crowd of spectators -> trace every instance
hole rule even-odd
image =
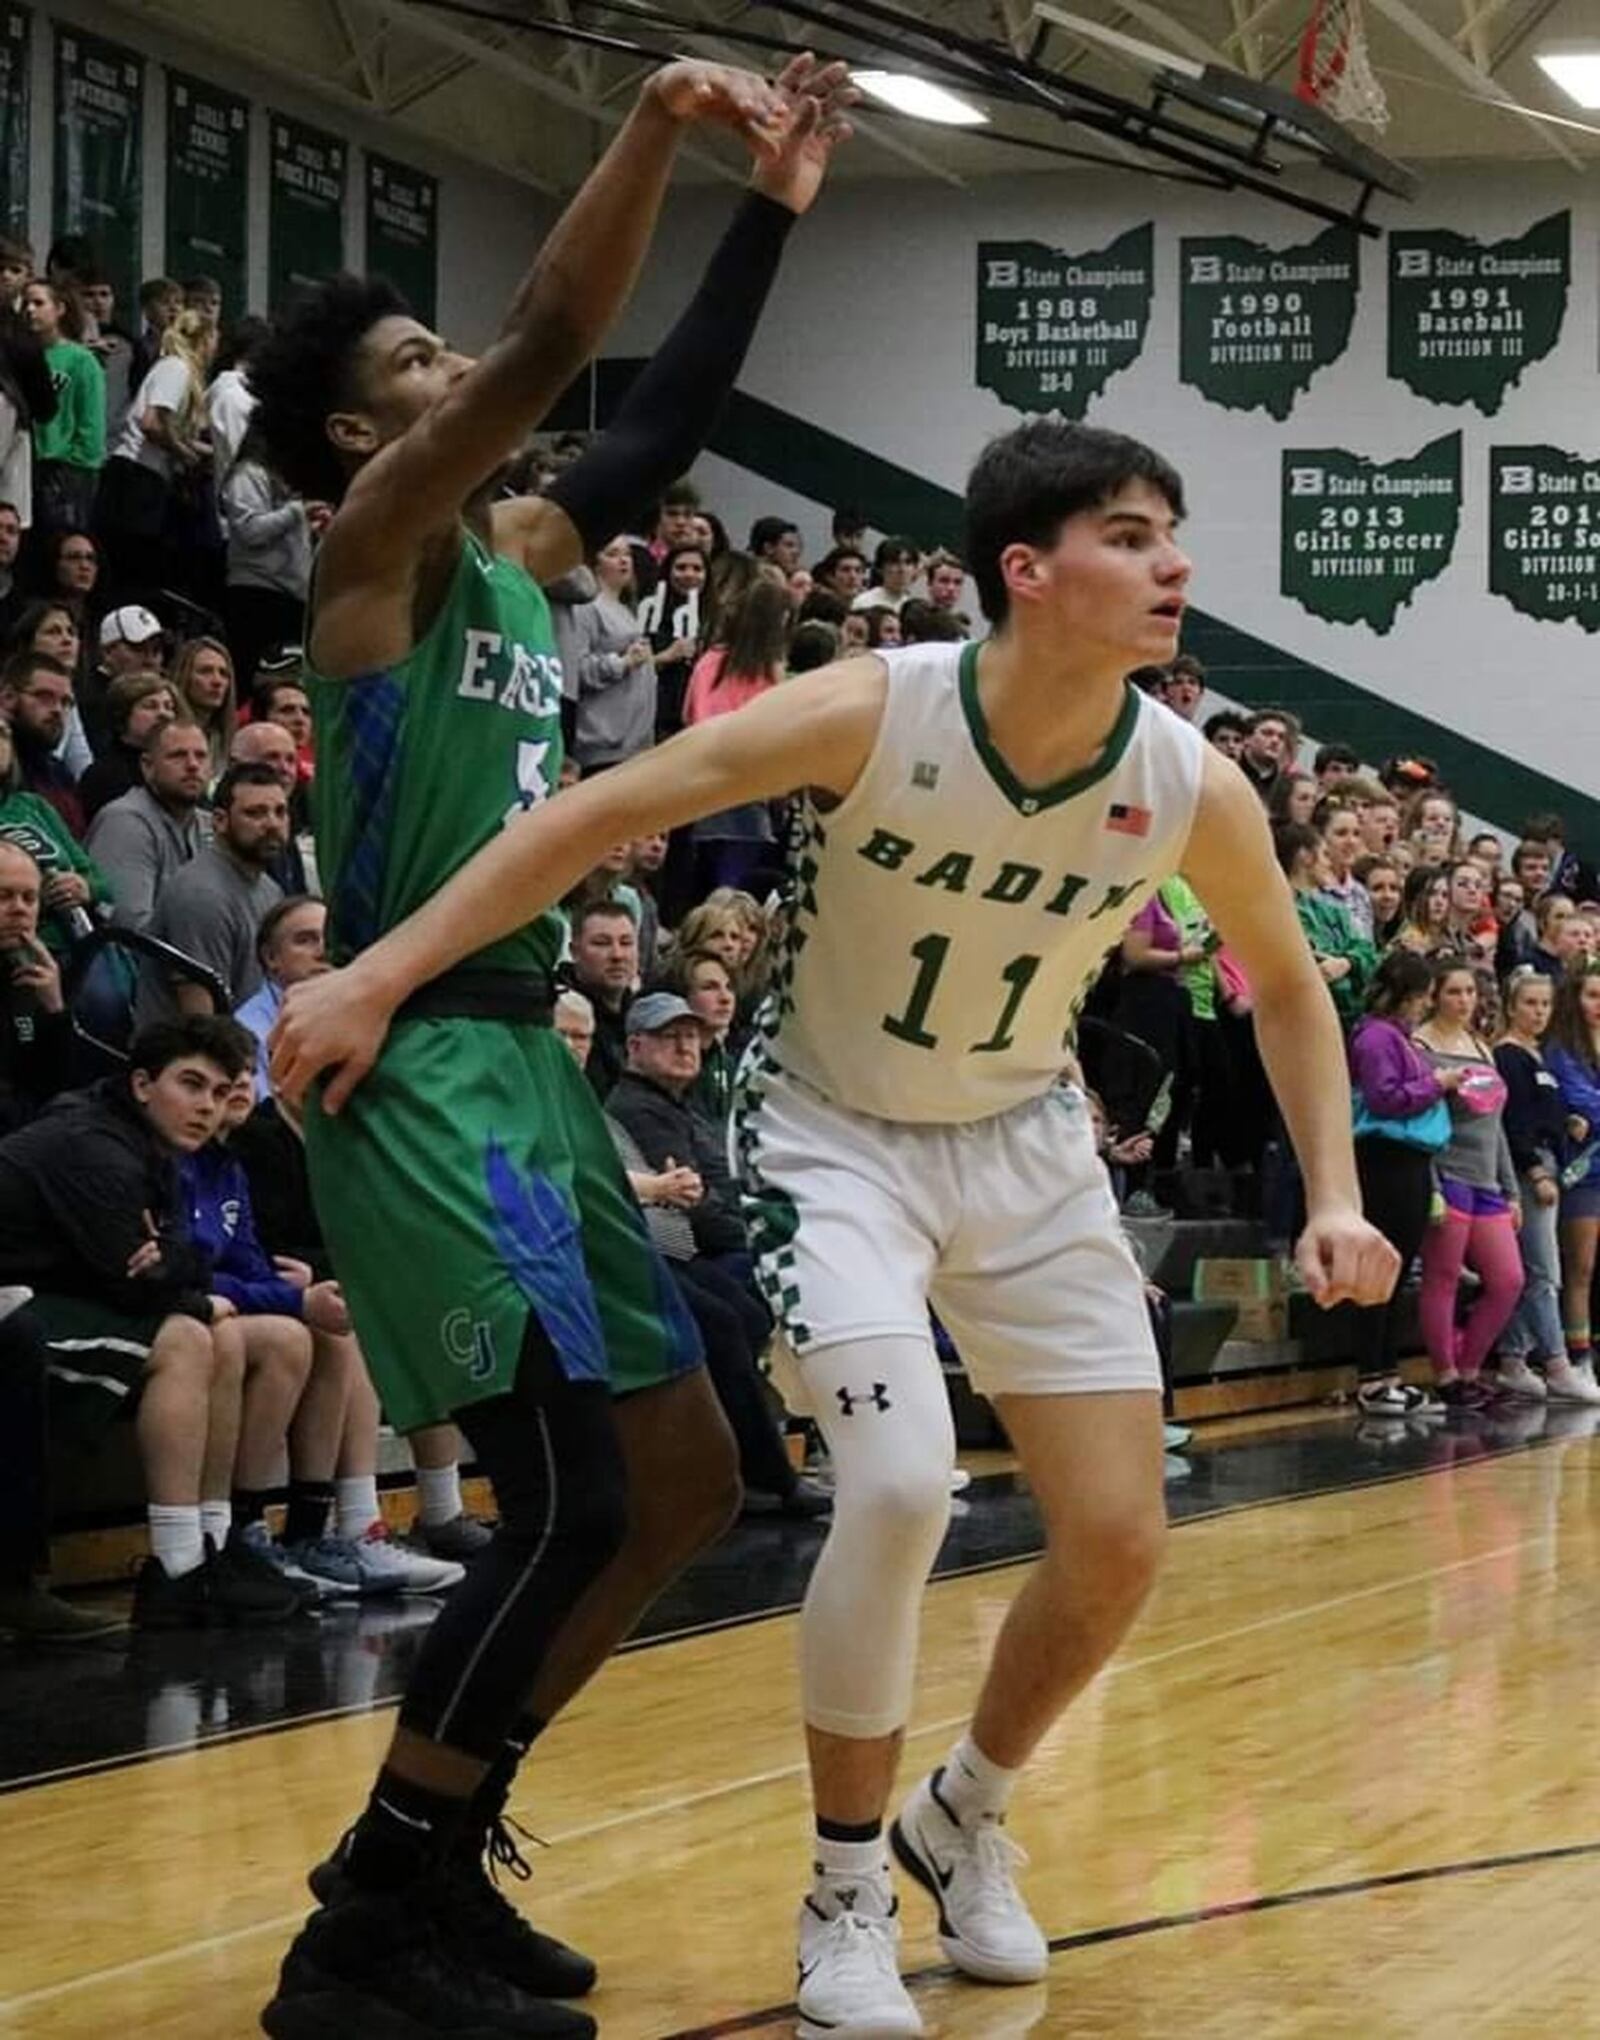
[[[0,1624],[54,1636],[94,1623],[45,1591],[44,1394],[92,1427],[134,1403],[152,1543],[134,1613],[150,1626],[287,1618],[313,1598],[447,1586],[485,1532],[463,1511],[449,1427],[414,1438],[423,1522],[410,1545],[387,1538],[375,1487],[379,1413],[311,1207],[298,1138],[270,1094],[264,1046],[288,987],[329,965],[306,796],[316,763],[300,636],[314,546],[332,511],[284,489],[252,442],[249,361],[265,329],[247,319],[219,345],[217,287],[206,278],[146,283],[128,330],[86,243],[60,243],[40,274],[28,249],[0,239],[0,1238],[0,1601]],[[1492,832],[1463,839],[1457,806],[1428,760],[1397,758],[1375,773],[1345,744],[1308,752],[1293,714],[1220,710],[1202,727],[1260,794],[1301,923],[1350,1039],[1362,1184],[1371,1214],[1422,1273],[1422,1330],[1446,1401],[1503,1391],[1600,1403],[1589,1363],[1589,1295],[1600,1228],[1600,885],[1551,815],[1531,818],[1510,858]],[[731,808],[674,835],[619,845],[570,895],[556,1024],[593,1085],[648,1223],[702,1332],[755,1511],[813,1519],[828,1495],[795,1467],[759,1365],[771,1334],[726,1157],[734,1072],[784,943],[785,802]],[[798,525],[764,515],[740,547],[689,480],[668,491],[648,530],[619,533],[548,594],[564,673],[568,784],[852,651],[970,639],[973,613],[962,560],[836,512],[828,549],[808,566]],[[1256,1176],[1272,1237],[1292,1237],[1298,1182],[1255,1048],[1250,987],[1190,889],[1176,877],[1140,912],[1095,989],[1107,1154],[1131,1211],[1154,1206],[1179,1162]],[[1369,1413],[1412,1415],[1432,1398],[1399,1379],[1399,1312],[1383,1309],[1351,1329]],[[1193,722],[1206,704],[1206,674],[1187,656],[1131,677],[1169,711]],[[531,448],[516,481],[535,488],[576,450],[562,439]],[[265,1502],[287,1477],[288,1519],[270,1536]]]

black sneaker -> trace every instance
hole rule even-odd
[[[220,1552],[208,1538],[205,1570],[209,1577],[209,1617],[215,1626],[264,1626],[288,1622],[304,1612],[308,1604],[301,1592],[276,1569],[232,1539]]]
[[[500,2040],[507,2034],[526,2040],[594,2040],[597,2025],[586,2013],[532,1996],[472,1965],[470,1956],[450,1944],[422,1887],[413,1886],[397,1894],[352,1896],[311,1916],[292,1945],[281,1968],[278,1992],[261,2016],[262,2028],[276,2040],[422,2040],[422,2036],[449,2034],[468,2040]]]
[[[481,1855],[454,1852],[430,1877],[424,1898],[448,1945],[466,1955],[477,1966],[537,1998],[578,1998],[594,1989],[598,1973],[593,1960],[551,1936],[539,1932],[498,1888],[493,1875],[503,1868],[519,1881],[527,1881],[532,1874],[503,1820],[491,1829],[487,1842],[489,1868]],[[348,1830],[330,1857],[313,1869],[308,1880],[313,1895],[326,1907],[347,1903],[356,1895],[343,1867],[350,1837]]]
[[[265,1536],[258,1537],[247,1527],[233,1529],[216,1557],[217,1566],[259,1585],[276,1585],[287,1589],[294,1595],[302,1612],[318,1607],[321,1596],[317,1584],[308,1578],[302,1579],[287,1572],[279,1556],[281,1549]]]
[[[206,1563],[176,1577],[168,1575],[158,1558],[149,1557],[137,1575],[131,1614],[132,1625],[136,1630],[157,1631],[204,1629],[210,1622],[212,1568]]]

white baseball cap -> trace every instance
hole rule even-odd
[[[99,640],[102,649],[121,642],[133,646],[141,645],[162,635],[162,626],[154,614],[142,605],[128,605],[108,612],[100,625]]]

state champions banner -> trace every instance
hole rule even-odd
[[[56,35],[53,231],[57,236],[75,232],[87,234],[114,289],[123,319],[137,317],[142,197],[143,57],[133,50],[62,25]]]
[[[239,95],[175,70],[168,73],[166,240],[166,273],[180,279],[201,274],[215,277],[222,287],[224,324],[230,324],[245,312],[247,292],[248,183],[250,130],[248,102]]]

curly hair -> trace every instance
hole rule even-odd
[[[313,500],[338,503],[350,477],[326,432],[329,413],[355,401],[352,373],[357,348],[368,331],[384,317],[409,314],[410,306],[388,281],[345,273],[332,277],[300,298],[280,317],[250,359],[246,378],[258,401],[251,425],[267,462],[290,488]]]

